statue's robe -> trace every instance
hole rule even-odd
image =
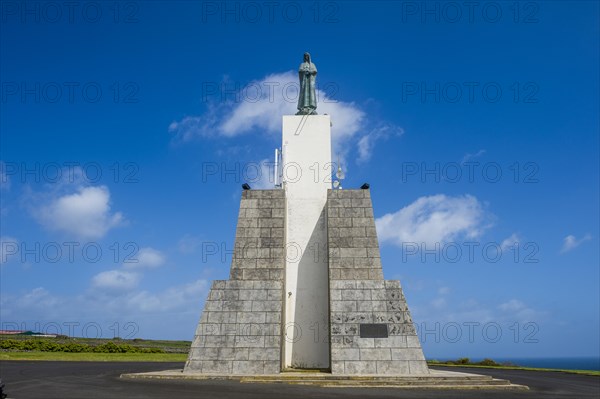
[[[304,62],[300,65],[299,69],[300,89],[298,103],[298,110],[303,113],[303,111],[309,110],[309,113],[313,113],[317,107],[316,88],[316,78],[317,70],[315,65],[311,62]]]

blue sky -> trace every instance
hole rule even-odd
[[[296,70],[304,52],[309,50],[318,69],[319,112],[332,115],[334,155],[346,170],[345,188],[370,182],[386,279],[401,279],[428,357],[508,357],[599,356],[599,315],[599,7],[597,2],[482,2],[473,9],[455,2],[280,2],[272,9],[268,2],[231,2],[224,11],[221,2],[174,2],[78,3],[71,8],[61,3],[27,2],[3,2],[0,45],[1,95],[1,328],[24,328],[75,334],[191,340],[211,280],[228,278],[241,185],[247,179],[255,187],[268,187],[268,164],[280,142],[281,115],[294,112]]]

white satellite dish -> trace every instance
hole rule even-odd
[[[333,187],[342,190],[341,181],[345,179],[345,175],[341,167],[341,163],[339,161],[339,157],[338,160],[338,166],[335,176],[338,179],[334,181],[333,182]]]

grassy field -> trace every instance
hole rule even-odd
[[[45,340],[61,344],[75,343],[76,344],[86,344],[92,346],[98,346],[109,342],[113,342],[116,344],[125,344],[142,348],[158,348],[167,353],[172,353],[187,354],[191,345],[191,341],[154,340],[138,339],[122,339],[118,338],[108,339],[99,338],[59,337],[55,338],[39,337],[24,335],[5,335],[0,336],[0,340],[29,340],[33,339],[40,340]]]
[[[81,361],[104,362],[116,362],[120,361],[127,362],[185,362],[187,359],[187,354],[177,353],[152,354],[142,353],[79,353],[49,352],[30,351],[26,352],[0,352],[0,360],[25,360],[48,361]]]
[[[8,336],[0,336],[0,340],[14,340],[21,341],[32,340],[45,341],[60,344],[83,344],[95,347],[112,342],[118,345],[129,345],[138,348],[158,348],[165,353],[100,353],[82,352],[76,353],[52,351],[43,351],[33,350],[29,351],[9,350],[0,350],[0,360],[31,360],[54,361],[97,361],[101,362],[110,361],[168,362],[182,362],[186,361],[191,343],[190,341],[148,340],[140,339],[121,339],[117,338],[111,339],[67,337],[59,337],[55,338],[20,335],[12,335]]]

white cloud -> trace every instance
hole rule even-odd
[[[210,104],[207,111],[201,116],[188,116],[179,121],[175,121],[170,124],[169,130],[174,136],[176,141],[190,141],[196,138],[203,137],[219,136],[232,137],[258,130],[263,133],[274,134],[280,134],[282,115],[292,115],[296,113],[297,97],[297,73],[290,71],[285,73],[271,74],[260,80],[253,81],[239,91],[239,101],[226,101],[216,104]],[[337,138],[353,136],[359,129],[365,114],[353,103],[341,102],[331,98],[323,91],[317,90],[319,113],[332,115],[332,133],[334,143]]]
[[[377,232],[380,240],[388,241],[401,246],[404,242],[424,243],[431,247],[437,243],[444,243],[463,238],[474,239],[480,236],[487,226],[485,221],[489,218],[482,204],[474,196],[468,195],[452,197],[441,194],[419,198],[411,204],[394,213],[390,213],[376,219]]]
[[[209,281],[201,279],[184,284],[171,286],[155,292],[136,289],[137,278],[133,273],[114,270],[98,274],[93,278],[91,287],[81,294],[69,296],[53,294],[41,286],[28,292],[18,295],[1,292],[0,303],[4,323],[20,324],[29,320],[34,320],[35,324],[27,324],[26,328],[44,330],[47,321],[62,328],[64,334],[69,333],[65,323],[79,323],[75,329],[75,336],[82,336],[82,327],[89,320],[101,326],[104,336],[112,336],[115,324],[118,320],[123,337],[133,332],[125,328],[126,324],[135,325],[135,335],[130,337],[185,339],[191,339],[210,285]],[[87,333],[96,334],[96,330],[92,329]]]
[[[138,285],[140,278],[139,274],[125,271],[115,270],[110,270],[99,273],[92,278],[92,287],[103,290],[120,292],[123,291],[128,291],[134,289]]]
[[[405,133],[402,128],[388,124],[384,124],[373,129],[367,134],[363,136],[359,139],[357,144],[358,148],[358,162],[363,163],[371,159],[376,140],[387,140],[391,135],[400,136]]]
[[[43,287],[36,287],[25,293],[20,295],[12,295],[2,292],[0,296],[0,307],[2,310],[2,325],[13,324],[27,318],[39,320],[45,318],[51,319],[56,309],[59,309],[63,305],[61,300],[54,296]],[[18,326],[14,329],[20,329]]]
[[[471,159],[479,157],[485,154],[486,150],[482,149],[480,150],[474,154],[468,153],[464,155],[460,163],[463,164]]]
[[[440,297],[433,299],[431,302],[432,307],[437,309],[441,309],[445,307],[447,303],[445,298],[443,297]]]
[[[238,91],[239,98],[235,100],[209,103],[207,111],[199,116],[189,116],[171,123],[168,129],[173,136],[173,143],[188,142],[198,138],[221,137],[232,137],[253,132],[276,136],[281,134],[281,115],[292,115],[296,113],[298,86],[297,72],[289,72],[271,74],[262,79],[253,81]],[[359,131],[369,131],[369,133],[361,138],[357,144],[360,158],[365,161],[370,157],[375,141],[387,137],[391,134],[402,134],[402,129],[388,123],[381,124],[372,129],[368,127],[367,113],[353,102],[344,102],[330,97],[325,91],[317,90],[319,114],[332,115],[332,150],[335,157],[344,158],[352,146]]]
[[[132,258],[130,262],[126,262],[122,265],[126,268],[133,269],[138,269],[147,268],[149,269],[156,268],[164,264],[166,259],[165,255],[160,251],[157,250],[150,247],[145,247],[140,249]]]
[[[505,313],[504,317],[509,317],[516,321],[525,322],[529,322],[534,321],[538,319],[543,316],[543,313],[538,312],[533,309],[529,308],[526,304],[519,300],[515,299],[512,299],[508,301],[499,305],[498,304],[498,309]]]
[[[373,147],[373,139],[370,135],[365,135],[360,138],[358,142],[359,161],[363,162],[371,158]]]
[[[298,91],[296,87],[297,73],[289,72],[269,75],[262,80],[252,82],[241,91],[242,98],[225,116],[219,127],[220,133],[225,136],[231,137],[250,132],[254,129],[259,129],[275,135],[280,132],[282,115],[290,115],[296,112],[296,101]],[[256,100],[251,99],[253,95],[243,94],[251,91],[253,87],[260,88],[260,98]],[[320,90],[317,94],[320,101],[330,101]],[[273,86],[273,90],[268,89]],[[284,89],[291,88],[291,90]]]
[[[587,234],[584,237],[578,240],[574,235],[569,235],[565,237],[563,241],[563,245],[560,251],[560,253],[565,253],[570,251],[576,248],[582,244],[582,243],[591,239],[591,235]]]
[[[201,117],[199,116],[186,116],[180,121],[170,123],[168,130],[175,135],[176,142],[177,141],[187,142],[199,137],[209,137],[215,135],[217,121],[213,109],[209,107],[209,111]]]
[[[194,236],[189,234],[185,234],[178,242],[178,249],[181,253],[185,253],[187,254],[195,252],[197,248],[201,245],[202,241],[200,237]]]
[[[512,299],[507,302],[500,304],[498,307],[500,310],[505,311],[513,312],[518,311],[526,307],[525,306],[521,301],[514,299]]]
[[[502,325],[510,326],[517,322],[523,323],[530,322],[542,322],[545,318],[548,312],[533,309],[518,299],[511,299],[505,302],[498,304],[485,304],[473,299],[469,299],[462,301],[452,301],[443,296],[438,296],[433,298],[423,306],[419,307],[415,306],[413,312],[413,317],[417,320],[421,320],[429,325],[432,323],[446,323],[450,322],[462,324],[470,322],[483,324],[491,322],[499,323]]]
[[[20,298],[20,303],[22,307],[34,306],[43,309],[51,308],[55,306],[59,303],[59,300],[51,295],[47,290],[42,287],[37,287]]]
[[[12,237],[8,236],[0,236],[0,265],[5,263],[9,261],[11,257],[17,255],[19,252],[19,244],[18,240]]]
[[[171,287],[162,292],[154,294],[146,291],[139,292],[127,298],[127,306],[141,312],[164,312],[176,309],[184,309],[186,306],[196,304],[207,293],[210,283],[206,280],[196,280],[196,281],[183,285]],[[199,312],[201,309],[194,309]]]
[[[111,213],[110,200],[110,193],[107,187],[103,186],[93,187],[79,187],[75,193],[62,195],[55,198],[50,198],[49,203],[38,208],[34,207],[33,214],[41,224],[49,230],[61,231],[83,238],[101,238],[111,229],[125,223],[121,212]]]
[[[519,244],[521,240],[519,236],[515,233],[512,234],[512,235],[505,239],[504,239],[500,245],[501,249],[504,251],[508,250]]]

